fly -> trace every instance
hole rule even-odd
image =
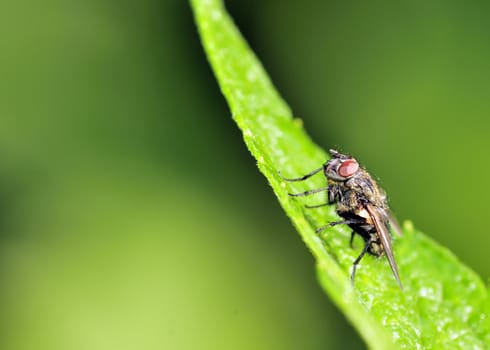
[[[356,159],[349,155],[342,154],[335,150],[330,150],[331,159],[318,168],[299,178],[282,178],[286,181],[303,181],[322,171],[327,178],[328,186],[300,193],[288,194],[293,197],[304,196],[324,191],[328,191],[328,203],[306,207],[315,208],[336,203],[336,211],[343,220],[330,223],[317,229],[317,233],[321,232],[330,227],[341,224],[346,224],[353,230],[350,241],[351,246],[356,233],[364,239],[364,247],[360,254],[354,261],[351,276],[353,283],[357,266],[366,253],[379,257],[386,255],[394,276],[401,288],[402,286],[392,248],[389,225],[397,234],[401,235],[401,231],[396,220],[389,210],[385,193],[367,171],[360,166]]]

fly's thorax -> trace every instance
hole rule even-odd
[[[366,170],[360,169],[357,174],[345,182],[345,186],[349,188],[356,193],[359,199],[367,203],[370,203],[379,208],[388,209],[387,204],[386,195],[383,189],[381,189],[377,183],[369,174]]]

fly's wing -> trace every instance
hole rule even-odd
[[[402,236],[402,231],[398,221],[391,211],[389,211],[388,214],[388,218],[390,226],[392,229],[398,236]]]
[[[380,213],[379,209],[378,209],[371,205],[369,204],[365,206],[373,222],[389,262],[390,266],[397,281],[401,289],[403,289],[399,275],[397,266],[394,257],[391,243],[391,239],[390,234],[388,228],[386,224],[386,220],[383,220],[384,213]]]

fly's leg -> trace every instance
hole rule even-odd
[[[324,169],[324,166],[323,166],[319,168],[318,168],[303,176],[298,178],[286,178],[282,176],[280,172],[279,171],[279,176],[285,181],[291,182],[302,181],[303,181],[311,177],[319,172]]]
[[[325,206],[330,205],[340,200],[341,196],[340,190],[339,190],[338,186],[334,186],[330,184],[330,185],[327,186],[327,202],[325,203],[320,204],[316,205],[305,205],[306,208],[311,209],[317,208]]]
[[[329,205],[329,203],[321,203],[323,204],[313,205],[305,205],[305,208],[312,209],[321,207]]]
[[[361,260],[368,250],[374,239],[373,237],[370,237],[366,242],[364,247],[360,255],[357,257],[353,263],[351,278],[351,281],[353,285],[354,283],[354,279],[357,266]]]
[[[319,188],[320,189],[315,189],[299,193],[288,193],[288,195],[294,197],[305,196],[316,193],[324,191],[326,191],[329,189],[328,185],[327,187]]]
[[[350,243],[350,247],[353,248],[353,241],[356,233],[357,232],[353,231],[351,233]]]
[[[281,175],[279,172],[279,176],[285,181],[292,182],[303,181],[311,177],[324,169],[323,165],[322,167],[318,168],[303,176],[298,178],[286,178]],[[326,188],[315,189],[307,191],[300,193],[288,193],[291,197],[305,196],[316,193],[329,190],[328,189],[328,187],[324,187]]]
[[[315,230],[316,233],[319,233],[330,227],[341,224],[360,224],[364,223],[364,220],[354,219],[346,219],[346,220],[331,222],[330,223]]]

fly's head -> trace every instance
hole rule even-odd
[[[335,150],[330,150],[329,152],[332,157],[325,165],[324,170],[325,176],[330,180],[337,182],[344,182],[348,180],[357,174],[360,169],[359,163],[352,157],[348,155],[341,154]]]

